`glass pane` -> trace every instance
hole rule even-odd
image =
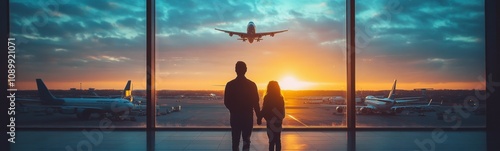
[[[145,17],[145,1],[53,1],[11,0],[10,4],[11,16],[11,35],[15,40],[17,48],[16,55],[16,74],[17,102],[16,126],[23,127],[98,127],[102,124],[112,123],[114,127],[145,127],[145,118],[139,117],[134,120],[136,108],[132,103],[132,95],[142,95],[142,91],[130,91],[134,89],[145,90]],[[129,89],[125,89],[129,79],[131,83]]]
[[[485,104],[483,95],[485,87],[485,56],[484,1],[476,1],[448,0],[442,1],[416,1],[406,0],[396,1],[384,0],[378,1],[358,0],[356,4],[356,23],[357,31],[356,35],[357,55],[356,61],[357,94],[361,101],[357,107],[357,127],[450,127],[454,128],[465,127],[485,127]]]
[[[441,128],[429,131],[400,131],[396,132],[392,131],[360,131],[356,132],[356,149],[359,150],[452,150],[459,151],[478,150],[485,151],[487,148],[486,131],[443,131]]]
[[[159,131],[155,135],[157,141],[155,149],[158,150],[232,150],[231,139],[231,131]],[[346,132],[340,131],[283,131],[281,134],[281,139],[282,141],[281,146],[283,150],[337,150],[342,151],[347,150],[347,145]],[[269,141],[266,130],[253,130],[251,138],[250,150],[268,150]]]
[[[229,127],[230,114],[224,104],[225,88],[228,82],[236,78],[235,65],[237,61],[245,61],[248,70],[245,76],[256,84],[261,108],[263,105],[263,99],[269,81],[276,80],[281,87],[281,92],[285,99],[285,118],[282,124],[286,127],[345,127],[345,114],[334,115],[336,104],[345,104],[345,85],[346,81],[345,56],[345,1],[327,1],[323,0],[309,1],[245,1],[229,2],[194,0],[196,1],[157,1],[157,32],[156,36],[157,40],[157,89],[158,107],[161,116],[157,116],[157,124],[161,127]],[[254,30],[262,35],[254,34],[250,35]]]
[[[40,131],[18,131],[16,134],[16,143],[11,143],[11,151],[26,151],[43,150],[60,151],[64,150],[69,151],[78,151],[87,150],[87,151],[96,150],[146,150],[146,133],[143,131],[120,131],[107,126],[99,129],[92,129],[69,131],[54,130]]]

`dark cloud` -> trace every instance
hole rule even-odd
[[[391,62],[386,65],[393,69],[402,68],[411,68],[417,71],[433,71],[430,73],[444,77],[449,81],[477,81],[476,77],[484,73],[484,31],[484,14],[481,3],[475,4],[465,4],[460,1],[400,1],[401,12],[385,14],[381,16],[374,16],[365,20],[360,20],[356,23],[362,30],[357,32],[368,35],[368,39],[358,56],[362,58],[369,58],[376,55],[383,55],[387,58],[378,58],[377,62]],[[384,12],[384,7],[380,7],[373,8],[374,3],[361,3],[357,7],[359,13],[366,11]],[[442,79],[427,79],[425,80],[436,82]],[[369,33],[374,30],[374,34]]]
[[[11,9],[11,14],[12,18],[29,17],[33,17],[37,11],[40,11],[34,6],[29,5],[32,3],[11,2],[9,4],[10,11]]]
[[[116,6],[112,3],[120,3],[115,1],[109,0],[84,0],[86,1],[81,1],[84,3],[91,7],[92,7],[98,10],[112,10],[116,9]]]
[[[66,15],[71,16],[71,18],[82,18],[86,17],[90,15],[91,14],[83,9],[84,6],[80,5],[66,4],[64,4],[59,7],[59,12]]]
[[[294,10],[290,10],[289,13],[294,16],[296,17],[300,17],[298,18],[303,17],[303,14]]]
[[[144,20],[138,19],[139,18],[130,17],[128,18],[121,19],[117,21],[117,24],[121,26],[128,27],[136,29],[144,28],[145,23]]]
[[[18,54],[19,81],[30,81],[36,78],[41,78],[54,79],[60,81],[73,81],[77,79],[85,81],[98,81],[103,79],[114,80],[110,77],[116,77],[118,73],[123,73],[126,68],[145,68],[145,8],[131,10],[122,6],[133,6],[139,4],[134,1],[116,3],[111,1],[81,1],[84,3],[73,1],[55,6],[51,6],[52,10],[58,10],[57,12],[49,10],[41,5],[36,5],[28,1],[28,2],[19,3],[15,2],[11,3],[13,20],[11,32],[19,38],[23,38],[27,41],[18,45],[19,50]],[[40,11],[47,14],[47,18],[33,18],[32,16],[34,11]],[[28,25],[35,30],[26,31]],[[45,19],[43,25],[40,19]],[[139,70],[132,73],[136,73],[143,70]]]
[[[157,1],[157,41],[159,54],[182,56],[177,63],[192,67],[201,62],[215,65],[229,61],[220,59],[222,55],[236,56],[240,53],[246,53],[247,57],[261,55],[241,52],[242,50],[285,54],[318,53],[310,56],[321,58],[327,56],[320,51],[342,48],[329,45],[321,47],[322,42],[342,41],[345,37],[345,1],[341,0],[319,3],[311,2],[311,4],[325,6],[324,11],[304,9],[305,5],[294,5],[295,1],[286,1],[287,5],[272,1],[262,0],[251,1],[235,0],[208,1],[180,0],[178,1]],[[125,70],[145,68],[145,6],[143,1],[113,1],[90,0],[88,1],[70,1],[58,7],[59,12],[49,12],[36,3],[26,2],[11,2],[11,32],[20,38],[27,39],[27,43],[19,46],[19,80],[30,80],[42,76],[51,76],[55,79],[88,79],[89,73],[122,76]],[[373,12],[373,17],[358,16],[356,25],[360,30],[358,34],[369,31],[366,45],[359,43],[358,56],[360,75],[372,75],[380,80],[385,80],[392,75],[402,75],[414,77],[413,81],[443,81],[443,79],[423,79],[415,75],[435,75],[449,81],[476,81],[478,74],[484,73],[484,13],[483,2],[467,3],[457,0],[427,1],[408,0],[399,2],[400,11],[383,14],[390,6],[387,1],[357,1],[356,8],[358,14]],[[259,31],[278,30],[284,28],[291,30],[274,38],[266,37],[261,45],[251,45],[239,42],[223,33],[211,30],[216,27],[230,30],[245,31],[245,25],[240,25],[249,21],[255,21]],[[283,47],[291,49],[295,47],[309,50],[286,50],[267,50],[265,41],[294,41],[294,43]],[[44,11],[49,15],[44,25],[35,25],[43,19],[33,17],[39,11]],[[306,58],[304,62],[319,68],[321,63],[315,62],[315,58]],[[343,56],[339,54],[332,57],[339,63]],[[26,25],[31,25],[35,30],[26,31]],[[372,72],[379,67],[381,72]],[[169,57],[159,56],[168,61]],[[186,59],[192,62],[181,62]]]
[[[229,22],[227,23],[243,20],[250,21],[249,15],[252,16],[265,17],[260,13],[252,10],[251,4],[243,3],[232,3],[228,1],[213,1],[209,2],[195,1],[197,2],[189,1],[166,1],[166,3],[160,3],[158,16],[160,16],[158,23],[160,31],[165,32],[168,30],[163,28],[176,28],[182,30],[192,30],[204,26],[208,25],[212,25],[223,22]]]

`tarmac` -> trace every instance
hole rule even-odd
[[[212,99],[200,98],[194,99],[186,98],[178,99],[168,98],[158,99],[159,108],[156,118],[157,127],[174,128],[192,127],[225,128],[229,128],[229,112],[225,107],[222,99]],[[435,112],[426,112],[423,117],[416,113],[412,113],[404,110],[402,113],[394,115],[382,115],[378,114],[370,115],[356,115],[356,127],[447,127],[451,128],[460,127],[485,127],[486,116],[482,115],[477,115],[471,112],[466,114],[467,116],[457,113],[446,114],[446,118],[440,120]],[[304,104],[303,101],[296,99],[287,99],[285,103],[286,105],[286,116],[283,123],[284,128],[290,127],[311,128],[317,127],[336,128],[346,127],[346,118],[345,114],[336,113],[334,105],[324,104]],[[16,115],[16,127],[97,127],[104,120],[110,120],[101,118],[98,114],[93,114],[89,120],[81,120],[77,119],[75,114],[64,114],[54,113],[49,115],[41,111],[36,111],[29,109],[24,109],[24,112],[18,111]],[[125,120],[113,121],[113,125],[120,127],[145,127],[146,117],[135,111],[128,116],[135,117],[135,120]],[[181,111],[172,111],[172,107],[177,107],[181,106]],[[254,127],[260,127],[265,128],[264,124],[260,126],[255,123]],[[452,107],[443,107],[447,109]]]

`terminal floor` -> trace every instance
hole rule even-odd
[[[113,151],[141,151],[146,150],[146,133],[141,131],[102,131],[95,129],[93,130],[65,131],[20,131],[16,132],[16,143],[10,146],[13,151]],[[482,131],[370,131],[358,131],[356,134],[356,150],[361,151],[401,151],[405,150],[412,151],[416,150],[449,151],[481,151],[486,150],[486,133]],[[156,131],[155,148],[157,151],[192,150],[204,150],[211,151],[231,149],[231,131]],[[340,151],[347,150],[347,133],[343,131],[286,131],[282,133],[282,149],[293,151],[303,150],[312,151],[316,150],[321,151],[332,151],[330,150]],[[265,130],[256,130],[252,133],[251,142],[251,150],[267,150],[268,140],[267,135]]]

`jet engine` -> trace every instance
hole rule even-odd
[[[370,108],[364,108],[364,107],[360,109],[360,112],[363,114],[370,114],[374,111]]]
[[[82,112],[82,110],[78,110],[78,108],[68,107],[64,107],[60,109],[59,112],[61,114],[75,114],[79,112]]]
[[[394,112],[399,114],[400,113],[403,111],[403,108],[394,108],[393,110]]]
[[[339,113],[343,113],[344,110],[343,107],[339,106],[336,107],[336,112]]]

